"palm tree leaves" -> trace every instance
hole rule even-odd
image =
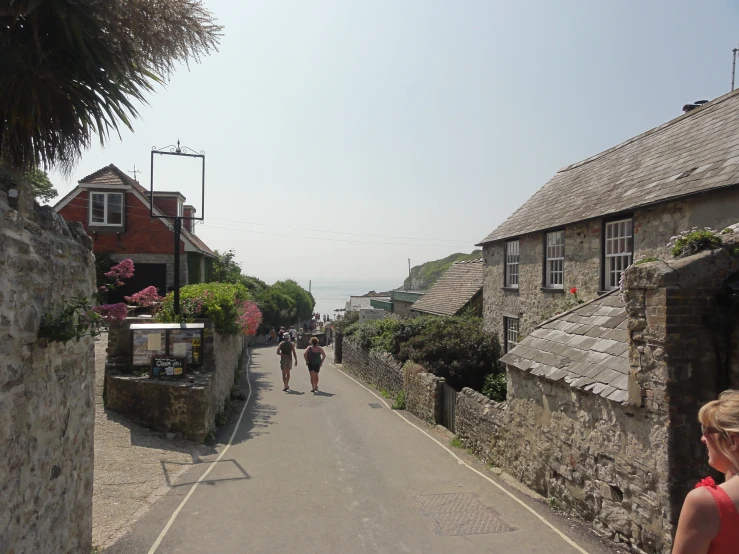
[[[212,15],[196,0],[22,0],[0,10],[0,163],[16,171],[55,167],[67,173],[96,134],[103,145],[112,133],[119,134],[120,125],[131,129],[138,107],[157,83],[162,83],[179,62],[195,59],[216,48],[221,32]]]

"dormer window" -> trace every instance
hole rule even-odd
[[[177,217],[183,217],[183,203],[179,201],[177,203]]]
[[[93,226],[123,226],[123,194],[118,192],[90,192],[89,215],[89,224]]]

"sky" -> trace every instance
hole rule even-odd
[[[203,0],[225,28],[218,52],[177,70],[141,109],[133,130],[86,151],[70,177],[49,173],[62,197],[79,179],[112,162],[129,174],[136,165],[139,181],[150,186],[150,150],[180,142],[206,156],[204,206],[199,193],[201,168],[197,159],[155,159],[154,190],[179,189],[206,219],[195,231],[213,250],[234,250],[244,272],[269,282],[289,278],[312,283],[396,281],[401,285],[409,267],[457,252],[468,252],[562,168],[680,115],[683,104],[724,94],[730,91],[731,51],[739,42],[739,4],[718,0],[701,3],[679,0],[559,1],[337,0]]]

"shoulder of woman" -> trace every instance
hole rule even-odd
[[[686,497],[682,510],[687,515],[691,515],[699,519],[708,519],[719,518],[719,511],[713,496],[706,487],[700,487],[690,491]]]

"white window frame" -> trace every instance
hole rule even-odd
[[[555,289],[564,289],[564,270],[565,248],[565,234],[564,230],[558,230],[546,234],[545,255],[545,287]]]
[[[122,227],[123,225],[125,215],[124,196],[124,192],[111,192],[89,191],[89,203],[88,217],[89,225],[94,226],[101,226]],[[118,196],[121,200],[120,204],[121,206],[121,223],[108,223],[108,210],[109,202],[108,200],[109,196]],[[104,206],[103,215],[103,222],[94,222],[92,217],[93,211],[93,197],[96,195],[102,195],[104,198],[103,202]]]
[[[505,351],[506,353],[519,344],[519,319],[505,316],[504,319],[505,347]],[[516,325],[511,325],[514,321]]]
[[[520,244],[518,239],[514,240],[508,241],[505,244],[505,265],[504,286],[508,288],[519,288],[519,277],[520,257],[519,252]]]
[[[606,290],[614,290],[618,288],[621,274],[633,261],[633,218],[627,218],[618,220],[606,222],[604,229],[604,285]]]

